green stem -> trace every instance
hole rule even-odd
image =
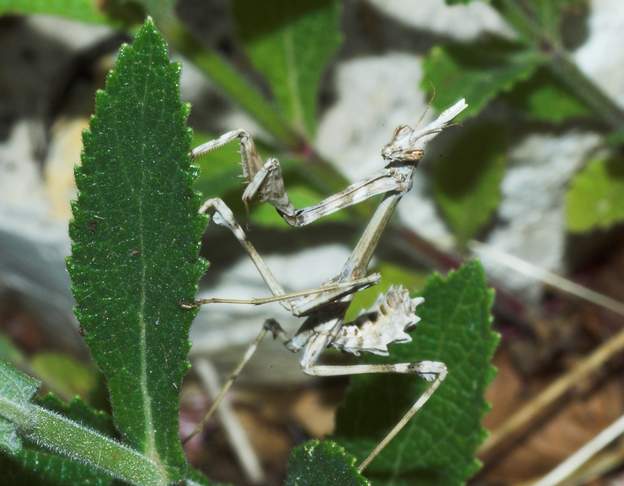
[[[526,42],[546,57],[545,67],[561,82],[569,87],[575,95],[585,103],[606,125],[615,130],[621,130],[624,126],[624,111],[598,86],[582,72],[558,39],[544,29],[517,0],[499,0],[495,3],[499,12],[521,37]]]
[[[259,124],[287,149],[295,151],[304,143],[303,139],[293,130],[279,113],[274,105],[263,96],[258,90],[245,80],[241,73],[237,72],[222,56],[205,46],[200,45],[180,23],[169,25],[166,31],[166,37],[172,46],[202,71],[217,86],[232,100],[237,103],[253,117],[257,120]]]
[[[88,464],[130,484],[159,486],[169,484],[166,475],[156,464],[138,452],[107,437],[46,409],[29,403],[23,404],[0,397],[0,415],[15,424],[20,434],[40,445],[84,464]]]
[[[563,49],[558,52],[554,52],[550,59],[549,68],[552,73],[559,78],[561,82],[565,84],[614,130],[621,130],[624,126],[624,111],[617,106],[609,96],[604,93],[596,84],[581,71],[577,65]]]

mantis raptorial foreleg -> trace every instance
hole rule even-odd
[[[213,140],[201,145],[192,151],[192,157],[197,158],[237,139],[240,143],[241,162],[247,185],[242,196],[243,203],[247,206],[255,199],[273,205],[285,221],[292,226],[305,226],[323,217],[380,194],[391,192],[404,192],[410,189],[411,179],[406,177],[403,171],[390,167],[383,168],[372,175],[350,185],[343,190],[328,197],[315,205],[299,209],[295,208],[291,202],[286,191],[280,164],[277,159],[271,158],[263,164],[250,134],[243,130],[236,130],[227,133],[217,139]]]

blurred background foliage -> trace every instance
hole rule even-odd
[[[61,80],[42,96],[32,86],[49,71],[33,72],[32,79],[12,78],[13,63],[31,63],[32,52],[4,43],[4,49],[26,54],[4,58],[2,132],[8,148],[20,120],[40,120],[29,126],[37,169],[52,181],[46,166],[58,121],[76,111],[85,119],[96,87],[101,87],[111,56],[148,13],[154,18],[176,56],[203,81],[218,92],[196,97],[191,118],[196,145],[241,124],[250,125],[263,156],[279,157],[295,205],[306,206],[344,187],[353,177],[354,169],[319,148],[323,121],[342,93],[335,89],[338,62],[371,55],[388,57],[387,71],[403,69],[400,61],[393,65],[393,49],[416,55],[422,70],[409,87],[438,111],[464,96],[471,107],[458,123],[462,126],[432,148],[419,186],[452,242],[431,240],[428,227],[414,227],[410,206],[387,236],[374,269],[383,275],[385,286],[399,281],[418,291],[428,270],[454,268],[484,240],[496,248],[497,238],[533,201],[538,209],[543,197],[551,197],[564,226],[560,227],[544,216],[543,224],[511,235],[513,248],[527,248],[527,255],[546,255],[546,263],[533,261],[542,270],[563,273],[586,288],[575,290],[573,299],[551,279],[514,285],[518,269],[491,270],[492,284],[497,288],[496,317],[507,343],[497,355],[501,376],[490,393],[495,409],[488,421],[494,429],[504,423],[519,407],[505,396],[527,401],[555,378],[567,376],[620,331],[624,285],[620,276],[624,260],[621,250],[624,197],[622,89],[596,72],[580,65],[578,52],[596,33],[590,25],[591,18],[624,18],[618,2],[573,0],[524,0],[460,1],[394,2],[286,1],[176,2],[172,0],[0,0],[0,29],[17,31],[21,16],[54,16],[88,25],[100,34],[97,41],[82,49],[78,40]],[[578,401],[564,408],[542,407],[556,416],[542,434],[569,432],[574,436],[558,448],[542,449],[549,436],[530,435],[529,426],[524,449],[511,446],[482,454],[487,466],[479,479],[525,481],[541,475],[621,413],[621,386],[612,382],[610,372],[621,370],[617,348],[588,372],[576,381],[583,385]],[[23,276],[4,261],[0,278],[6,274],[3,329],[22,349],[18,351],[5,337],[0,342],[2,356],[42,379],[48,388],[65,399],[76,393],[98,406],[102,403],[101,382],[79,351],[57,336],[55,348],[48,349],[49,330],[40,329],[30,301],[42,298],[15,293],[14,275]],[[205,196],[221,196],[244,217],[245,209],[240,202],[241,186],[238,149],[234,144],[201,159],[197,187]],[[287,253],[336,240],[352,242],[370,214],[374,201],[343,211],[276,246],[274,251]],[[273,232],[286,226],[270,207],[252,207],[249,220],[254,236],[273,249]],[[219,239],[205,249],[216,275],[236,259]],[[408,24],[407,9],[453,16],[441,29],[434,14],[415,27]],[[375,300],[378,289],[359,294],[349,312],[352,317]],[[555,154],[540,172],[522,171],[518,160],[546,159]],[[623,454],[613,451],[598,474],[619,469]],[[461,15],[470,23],[481,16],[484,27],[475,35],[466,34]],[[342,126],[332,136],[353,145],[363,142]],[[562,233],[562,255],[552,253],[550,233]],[[327,409],[321,399],[312,412],[320,422],[327,420]],[[293,439],[288,434],[272,441],[273,455]],[[264,460],[278,477],[285,461]],[[592,414],[592,428],[577,424],[582,413]],[[209,451],[215,462],[227,463],[227,452]],[[223,466],[223,478],[238,478],[235,466]],[[546,136],[575,139],[566,145],[539,138]],[[71,196],[72,187],[64,186],[60,212]],[[64,282],[42,285],[44,294]],[[377,130],[390,133],[393,127],[378,123]],[[267,424],[248,418],[259,431]],[[514,201],[509,195],[524,194],[527,200]],[[569,383],[556,399],[575,388]],[[415,123],[421,113],[413,113],[408,123]],[[19,156],[6,150],[7,161]],[[359,45],[349,38],[356,30]],[[375,102],[373,95],[360,104]],[[522,145],[534,136],[538,142]],[[567,153],[579,158],[567,162]],[[196,450],[198,462],[205,452]],[[70,347],[74,357],[63,354]]]

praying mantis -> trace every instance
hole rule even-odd
[[[415,308],[425,300],[411,297],[404,287],[392,287],[378,298],[374,305],[353,322],[344,322],[347,309],[355,293],[378,282],[379,274],[367,275],[367,269],[382,234],[402,197],[411,189],[414,171],[423,157],[425,145],[453,121],[468,106],[462,98],[419,131],[406,125],[399,126],[381,153],[386,165],[381,170],[312,206],[297,210],[288,198],[278,159],[270,158],[264,163],[256,150],[252,137],[243,129],[231,131],[194,149],[191,156],[195,159],[233,141],[240,142],[242,169],[247,185],[241,197],[246,206],[255,200],[271,204],[288,224],[297,227],[304,226],[322,217],[380,194],[385,195],[373,214],[357,244],[337,275],[315,289],[286,293],[248,238],[229,207],[219,198],[207,199],[199,211],[211,215],[213,223],[229,228],[247,253],[271,292],[273,296],[253,299],[232,299],[212,298],[199,300],[184,307],[215,303],[262,304],[277,301],[294,316],[306,319],[286,345],[289,350],[301,353],[300,364],[304,373],[315,376],[338,376],[373,373],[417,374],[431,384],[357,468],[362,472],[381,451],[425,404],[448,375],[446,365],[437,361],[385,364],[323,365],[317,363],[323,351],[331,347],[356,355],[365,352],[388,356],[388,344],[409,342],[411,338],[407,332],[420,321]],[[234,381],[269,331],[276,337],[284,333],[275,319],[268,319],[221,390],[203,419],[185,441],[197,434],[217,408]]]

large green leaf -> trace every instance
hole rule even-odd
[[[198,215],[199,198],[191,187],[196,173],[189,156],[192,135],[186,125],[189,108],[179,100],[180,66],[169,62],[165,43],[149,18],[131,45],[122,47],[116,65],[108,77],[105,90],[97,93],[95,113],[83,138],[84,148],[81,167],[76,170],[76,181],[79,192],[70,229],[73,245],[68,267],[77,304],[76,312],[95,360],[107,379],[115,422],[127,442],[164,468],[178,468],[170,475],[178,477],[186,464],[178,436],[179,386],[188,367],[188,329],[196,312],[183,309],[180,304],[194,300],[198,280],[206,267],[197,257],[206,219]]]
[[[492,329],[490,312],[494,294],[487,286],[484,272],[480,264],[474,261],[443,278],[437,275],[430,277],[423,293],[426,302],[418,308],[422,320],[411,334],[413,342],[391,346],[391,356],[386,358],[374,357],[367,358],[367,362],[413,362],[423,360],[443,361],[448,367],[448,376],[430,400],[369,466],[365,474],[380,485],[455,485],[463,483],[480,468],[475,456],[476,450],[486,434],[480,422],[488,407],[484,397],[485,389],[494,376],[494,368],[489,364],[499,339]],[[345,401],[338,411],[336,439],[359,458],[364,458],[424,390],[423,380],[413,376],[365,375],[352,379]]]
[[[466,98],[469,106],[457,119],[464,120],[477,115],[491,101],[502,92],[508,91],[518,82],[529,78],[542,60],[539,56],[529,51],[519,50],[516,46],[500,41],[491,41],[469,45],[435,46],[424,60],[422,87],[434,94],[432,104],[437,110],[442,110],[460,98]]]
[[[329,61],[341,43],[340,24],[340,2],[336,0],[302,0],[298,1],[278,0],[267,2],[260,2],[252,0],[234,0],[234,14],[237,24],[239,35],[253,64],[267,79],[280,109],[297,129],[310,135],[314,134],[316,126],[316,114],[319,83]]]
[[[500,186],[504,173],[506,156],[505,131],[503,127],[489,123],[464,127],[460,136],[434,165],[434,194],[437,203],[460,244],[465,244],[483,225],[487,223],[498,206],[501,198]]]
[[[596,229],[606,229],[617,223],[624,222],[624,163],[620,157],[612,159],[596,159],[589,162],[585,168],[575,176],[566,195],[566,217],[568,230],[575,232],[581,232]]]
[[[370,484],[368,480],[360,474],[355,466],[356,459],[339,445],[331,441],[312,440],[295,448],[291,453],[288,464],[288,472],[285,486],[314,486],[318,485],[331,486],[366,486]]]

